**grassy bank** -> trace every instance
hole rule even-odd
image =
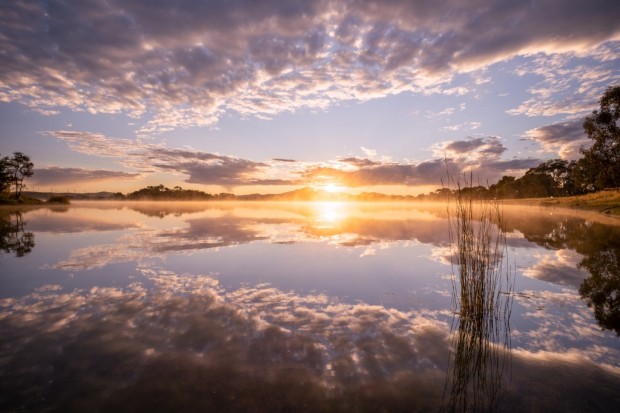
[[[0,205],[7,205],[11,206],[20,205],[32,206],[41,205],[70,205],[70,199],[65,196],[52,196],[46,201],[26,196],[24,196],[17,198],[10,196],[0,196]]]
[[[568,207],[600,212],[602,213],[620,216],[620,189],[613,191],[603,191],[585,195],[567,197],[553,198],[537,198],[513,200],[506,200],[505,203],[510,204],[522,204],[561,207]]]

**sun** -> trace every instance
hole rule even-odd
[[[322,186],[323,191],[324,190],[331,193],[342,192],[344,189],[345,188],[341,186],[334,183],[328,183]]]

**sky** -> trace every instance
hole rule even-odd
[[[173,2],[161,0],[0,0],[0,155],[25,152],[35,164],[35,175],[26,181],[28,190],[64,192],[119,191],[125,193],[150,185],[178,186],[210,192],[279,193],[307,186],[356,193],[366,191],[403,194],[425,193],[441,186],[447,175],[446,159],[455,172],[471,173],[481,184],[492,184],[505,175],[519,176],[549,158],[576,159],[589,143],[581,125],[608,86],[620,85],[620,2],[616,0],[471,0],[394,0],[372,1],[340,0],[178,0]]]

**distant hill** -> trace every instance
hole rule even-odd
[[[390,195],[374,192],[366,192],[356,195],[349,194],[344,192],[331,192],[307,187],[287,192],[276,194],[259,194],[237,195],[225,193],[221,194],[210,194],[194,190],[171,190],[162,186],[144,188],[127,195],[105,191],[93,193],[72,193],[66,192],[62,193],[54,192],[23,192],[26,196],[42,200],[46,200],[53,196],[65,196],[72,200],[120,200],[124,199],[133,200],[145,199],[156,200],[228,200],[251,201],[277,201],[298,202],[317,201],[336,202],[359,201],[372,201],[376,202],[387,201],[399,201],[416,200],[414,196]]]
[[[373,192],[365,192],[358,195],[354,195],[342,192],[330,192],[307,187],[279,194],[262,194],[240,195],[235,198],[239,200],[264,201],[287,201],[291,202],[300,201],[319,201],[336,202],[359,201],[373,201],[378,202],[382,201],[409,200],[415,200],[414,196],[389,195]]]
[[[262,194],[240,195],[236,197],[239,200],[244,200],[281,201],[288,201],[292,202],[299,201],[312,201],[316,200],[329,201],[350,201],[355,199],[355,196],[344,193],[332,193],[332,192],[316,190],[312,188],[305,187],[300,189],[282,193],[280,194]]]

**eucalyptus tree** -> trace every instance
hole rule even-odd
[[[581,150],[583,157],[578,161],[580,169],[587,172],[588,183],[595,191],[611,187],[620,187],[620,86],[612,86],[607,89],[600,99],[600,109],[593,111],[591,115],[587,116],[583,124],[584,129],[587,135],[593,142],[591,147]]]
[[[33,162],[31,162],[30,157],[20,152],[14,152],[12,157],[5,157],[0,161],[0,165],[2,170],[2,186],[7,187],[14,187],[15,192],[14,193],[16,198],[19,198],[24,187],[24,179],[33,176],[34,172],[33,170],[34,166]]]

